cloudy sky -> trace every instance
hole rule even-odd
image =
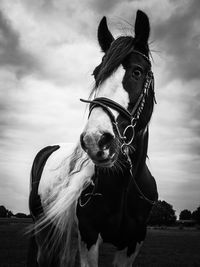
[[[150,128],[149,163],[151,170],[157,181],[160,198],[172,204],[177,213],[186,208],[192,210],[200,205],[200,103],[200,1],[196,0],[185,1],[171,0],[137,0],[100,0],[71,1],[65,0],[0,0],[0,155],[0,204],[15,212],[19,211],[28,213],[29,173],[34,156],[40,148],[49,144],[64,142],[76,142],[86,119],[85,106],[78,101],[80,97],[87,98],[93,83],[91,75],[93,68],[99,63],[102,56],[96,38],[96,32],[99,21],[105,14],[108,18],[108,24],[115,36],[122,34],[132,34],[136,11],[140,8],[148,14],[151,24],[150,46],[153,58],[153,68],[156,81],[156,88],[157,102]]]

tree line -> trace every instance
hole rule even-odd
[[[159,200],[153,207],[151,213],[148,224],[153,226],[156,225],[162,226],[160,225],[165,225],[169,226],[173,225],[177,222],[177,218],[175,214],[175,209],[174,211],[173,206],[165,201],[163,201]],[[192,212],[186,209],[182,210],[179,217],[179,220],[184,221],[192,221],[195,223],[200,224],[200,205],[196,210]]]
[[[195,211],[191,212],[190,210],[186,209],[185,209],[181,211],[179,219],[182,220],[194,220],[198,222],[199,224],[200,222],[200,207],[198,207]]]
[[[175,210],[174,210],[172,205],[164,201],[159,200],[153,207],[149,218],[148,224],[152,226],[159,225],[157,226],[165,225],[170,226],[175,224],[177,220],[177,218],[175,214]],[[192,220],[198,224],[200,224],[200,205],[196,210],[192,212],[187,209],[182,210],[180,214],[179,219],[183,221],[187,221]],[[32,216],[22,213],[18,213],[14,214],[3,206],[0,206],[0,217],[5,217],[9,218],[10,217],[25,218],[29,218]]]
[[[25,214],[20,212],[19,213],[13,214],[13,213],[12,211],[7,209],[2,205],[0,207],[0,218],[10,218],[14,217],[21,218],[29,218],[32,216],[28,215]]]

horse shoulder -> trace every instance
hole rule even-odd
[[[47,197],[48,193],[52,190],[53,186],[58,178],[58,173],[59,165],[61,165],[64,159],[69,155],[72,150],[72,144],[60,144],[58,145],[54,145],[45,147],[38,152],[33,162],[31,173],[30,186],[29,205],[31,213],[34,217],[38,216],[41,211],[42,204]]]
[[[53,153],[50,156],[46,162],[43,171],[40,181],[38,189],[38,193],[40,196],[42,204],[44,204],[49,195],[54,189],[55,185],[60,182],[64,175],[62,172],[63,171],[67,172],[69,167],[69,164],[70,156],[73,152],[74,146],[75,148],[74,144],[68,143],[64,144],[59,145],[59,149],[58,149]]]

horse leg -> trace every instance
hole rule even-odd
[[[37,257],[38,249],[35,237],[33,232],[31,232],[31,235],[29,241],[29,245],[27,259],[27,265],[25,266],[30,267],[39,267],[37,261]]]
[[[101,238],[99,235],[96,242],[97,243],[93,244],[88,250],[86,243],[84,243],[81,239],[80,234],[79,236],[79,240],[80,240],[79,244],[80,254],[81,267],[98,267],[98,262],[99,250],[99,246],[101,242]]]
[[[122,250],[118,250],[115,254],[113,263],[114,267],[132,267],[134,261],[139,252],[143,242],[139,242],[141,243],[136,243],[136,247],[134,252],[129,256],[127,254],[127,248],[126,248]]]
[[[46,252],[47,251],[45,242],[47,241],[43,238],[45,238],[42,232],[42,231],[38,233],[37,233],[35,237],[38,249],[37,252],[37,262],[39,267],[45,267],[50,266],[49,263],[48,258],[49,260],[49,258]]]
[[[35,238],[37,245],[37,258],[38,266],[41,267],[51,267],[60,266],[59,255],[58,251],[55,249],[52,250],[52,246],[51,239],[52,229],[50,225],[49,226],[39,231],[35,234]]]

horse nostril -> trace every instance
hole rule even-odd
[[[98,151],[96,155],[98,158],[102,158],[104,154],[104,152],[100,150],[101,151]]]
[[[109,148],[111,144],[114,139],[114,136],[112,134],[105,132],[107,133],[102,134],[102,135],[99,141],[98,142],[99,148],[101,149],[105,149]]]
[[[86,148],[86,146],[84,140],[85,133],[82,133],[80,136],[80,143],[83,150],[87,149]]]

